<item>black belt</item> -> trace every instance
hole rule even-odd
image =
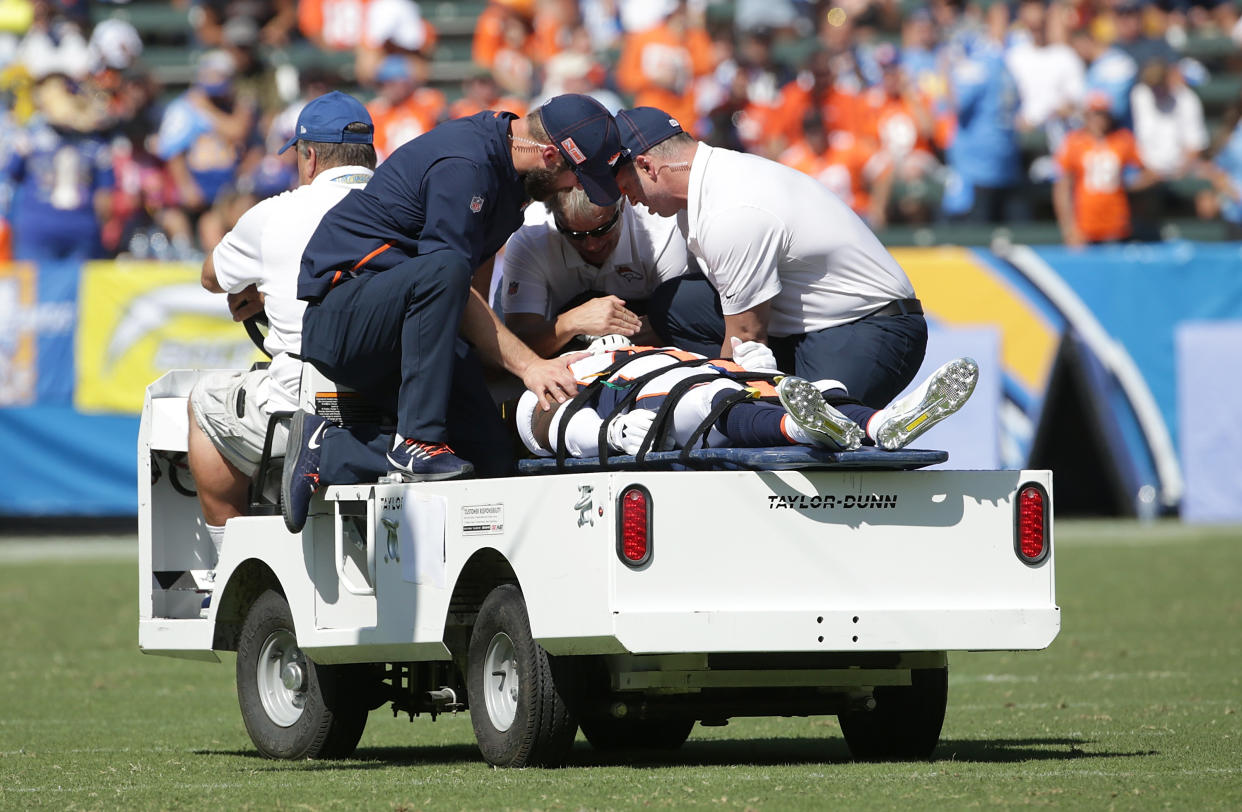
[[[924,312],[919,299],[915,298],[909,299],[895,300],[864,317],[864,318],[875,317],[882,317],[902,315],[923,315]]]

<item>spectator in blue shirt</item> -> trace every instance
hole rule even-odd
[[[41,111],[15,136],[3,168],[3,181],[11,196],[10,218],[14,237],[14,259],[30,261],[82,260],[103,257],[99,225],[107,217],[115,184],[110,150],[99,134],[74,130],[70,122]]]
[[[1228,226],[1228,238],[1233,239],[1242,239],[1242,96],[1239,96],[1226,116],[1227,136],[1216,155],[1214,161],[1205,168],[1205,173],[1212,183],[1212,188],[1201,193],[1196,200],[1199,216],[1209,219],[1220,216]],[[1232,126],[1227,125],[1232,120]]]
[[[254,124],[255,112],[251,103],[236,96],[233,86],[234,62],[225,51],[213,51],[205,54],[200,62],[195,85],[168,105],[159,129],[156,156],[165,161],[177,187],[181,205],[194,222],[210,208],[222,191],[235,183],[237,170]],[[204,251],[214,247],[214,239],[211,245],[203,245]]]
[[[1087,65],[1085,80],[1087,94],[1104,93],[1110,100],[1109,113],[1116,125],[1128,129],[1132,127],[1130,111],[1130,93],[1138,78],[1138,65],[1130,55],[1116,46],[1097,41],[1088,30],[1084,29],[1075,32],[1072,38],[1074,48]]]
[[[952,105],[957,119],[957,130],[947,150],[949,174],[941,207],[947,216],[972,222],[998,223],[1026,219],[1027,208],[1019,189],[1023,177],[1016,123],[1019,100],[1016,86],[1005,64],[1003,48],[996,39],[980,36],[969,43],[961,59],[951,68],[950,77]]]

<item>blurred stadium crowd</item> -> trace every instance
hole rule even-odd
[[[277,157],[305,101],[333,88],[356,93],[373,112],[380,158],[445,119],[496,107],[520,113],[559,92],[589,92],[610,108],[651,104],[665,109],[706,142],[770,156],[821,179],[875,227],[961,222],[991,224],[1047,223],[1066,244],[1159,238],[1169,217],[1224,222],[1232,237],[1242,237],[1242,27],[1234,0],[993,0],[730,0],[506,0],[418,3],[413,0],[174,0],[170,3],[87,0],[0,0],[0,91],[7,98],[0,138],[0,256],[31,260],[119,257],[198,260],[252,203],[297,183],[293,151]]]

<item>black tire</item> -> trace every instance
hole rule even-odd
[[[853,759],[857,761],[910,761],[930,759],[938,743],[947,705],[948,668],[912,669],[912,684],[908,686],[879,686],[874,691],[876,706],[872,711],[862,710],[839,714],[838,719]]]
[[[601,751],[612,751],[638,749],[659,750],[674,750],[682,746],[689,736],[694,724],[693,719],[618,719],[606,716],[580,718],[582,732],[594,749]]]
[[[483,602],[471,634],[468,652],[467,689],[472,722],[480,752],[490,764],[503,767],[560,766],[565,762],[577,731],[577,722],[567,701],[574,684],[572,671],[549,656],[532,638],[527,610],[520,589],[514,585],[502,585],[494,588]]]
[[[367,721],[368,709],[355,678],[365,666],[318,666],[297,649],[294,625],[286,599],[276,591],[268,590],[257,599],[246,615],[238,645],[236,677],[240,709],[247,732],[260,753],[269,758],[284,759],[343,758],[353,754]],[[301,688],[291,689],[278,679],[283,666],[291,663],[302,672]]]

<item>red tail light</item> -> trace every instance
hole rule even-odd
[[[632,485],[622,491],[619,502],[618,554],[623,562],[632,567],[638,567],[648,562],[651,555],[651,540],[650,536],[652,507],[650,495],[646,488],[639,485]]]
[[[1015,549],[1019,557],[1028,564],[1038,564],[1046,558],[1049,548],[1047,536],[1047,493],[1041,485],[1029,484],[1019,488],[1016,512],[1016,528]]]

